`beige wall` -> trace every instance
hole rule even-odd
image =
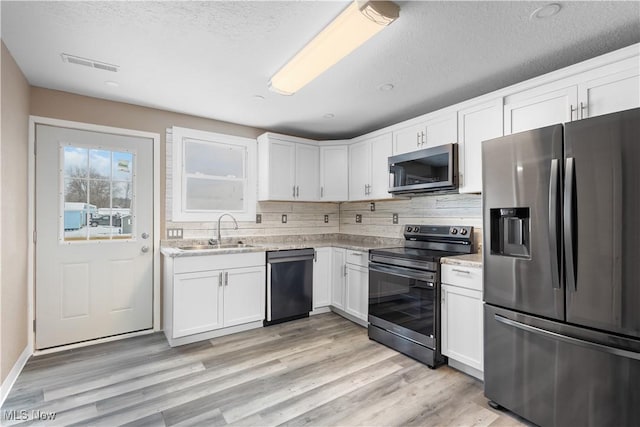
[[[1,183],[0,232],[1,248],[0,267],[0,377],[3,382],[28,343],[27,250],[27,212],[28,208],[27,163],[29,100],[29,86],[27,81],[3,42],[1,48],[1,111],[0,154]]]
[[[172,126],[177,126],[232,135],[254,138],[264,132],[263,130],[225,122],[123,103],[82,96],[69,93],[36,87],[31,87],[30,110],[31,115],[130,129],[161,134],[161,234],[164,238],[165,212],[165,196],[166,148],[165,143],[166,129]]]

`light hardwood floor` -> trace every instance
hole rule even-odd
[[[368,338],[365,329],[331,313],[171,349],[161,333],[31,358],[27,364],[2,408],[2,425],[84,425],[107,426],[121,425],[150,426],[230,425],[349,426],[353,425],[380,426],[400,425],[407,426],[502,426],[521,425],[524,421],[488,407],[480,382],[446,366],[433,370]],[[33,421],[33,415],[57,413],[54,421]],[[21,416],[18,411],[26,411],[27,421],[9,420],[10,414]]]

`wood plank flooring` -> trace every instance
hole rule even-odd
[[[1,425],[184,426],[206,425],[269,426],[281,425],[292,426],[379,426],[502,426],[523,425],[524,421],[488,407],[482,391],[482,383],[446,366],[433,370],[395,351],[368,339],[365,329],[332,313],[328,313],[288,323],[262,328],[171,349],[161,333],[30,358],[2,408]],[[44,420],[51,413],[55,413],[55,420]]]

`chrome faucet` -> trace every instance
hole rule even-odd
[[[238,228],[238,224],[235,218],[229,213],[222,213],[224,214],[220,215],[217,221],[217,244],[219,248],[221,245],[221,219],[225,216],[229,216],[233,221],[235,225],[234,228],[236,231]],[[210,241],[210,244],[214,243]]]

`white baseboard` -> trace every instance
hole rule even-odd
[[[14,384],[25,365],[32,354],[31,350],[28,345],[23,351],[17,360],[9,373],[6,378],[2,383],[1,387],[0,402],[0,407],[3,405],[5,400],[9,394]]]
[[[331,311],[330,307],[326,306],[327,307],[322,307],[316,308],[309,313],[310,317],[311,316],[319,314],[327,313]]]

